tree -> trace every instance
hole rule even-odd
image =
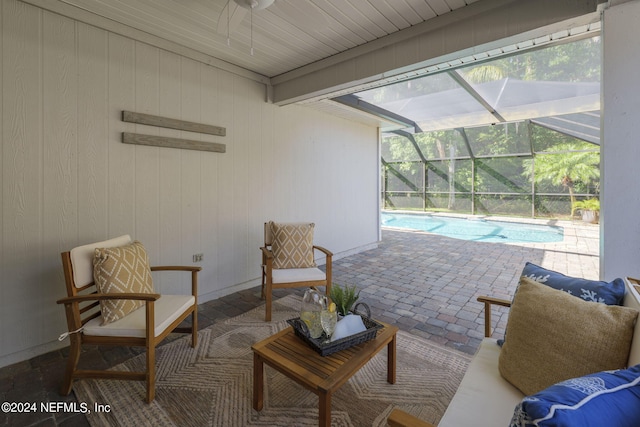
[[[571,204],[571,215],[573,218],[575,199],[575,193],[574,189],[577,183],[581,183],[587,186],[594,181],[599,180],[600,174],[599,166],[600,160],[599,152],[595,151],[590,151],[572,152],[576,146],[568,142],[554,146],[552,151],[557,151],[557,154],[547,154],[535,156],[533,161],[527,159],[524,163],[524,174],[530,177],[532,173],[532,163],[533,165],[533,175],[535,184],[541,184],[548,182],[554,185],[560,185],[569,192]]]

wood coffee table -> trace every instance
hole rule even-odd
[[[372,340],[326,356],[322,357],[294,333],[293,328],[289,327],[274,335],[253,345],[254,359],[253,386],[253,408],[258,411],[262,410],[264,395],[264,367],[265,363],[319,396],[319,426],[327,427],[331,426],[331,402],[333,393],[381,350],[386,346],[388,352],[387,381],[394,385],[396,380],[396,339],[397,327],[380,322],[384,326]]]

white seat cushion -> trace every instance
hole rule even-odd
[[[294,269],[272,269],[272,283],[276,284],[279,283],[288,283],[310,281],[326,280],[326,274],[321,270],[317,268],[296,268]]]
[[[101,326],[102,318],[98,317],[91,320],[84,327],[83,333],[87,335],[96,336],[106,336],[137,337],[143,338],[146,336],[145,329],[146,308],[142,306],[121,319],[111,323]],[[191,295],[162,295],[155,303],[154,309],[155,329],[155,336],[159,336],[167,327],[187,310],[195,304],[195,298]]]
[[[472,360],[454,397],[437,427],[456,427],[467,426],[486,427],[507,426],[511,420],[515,408],[524,396],[520,391],[501,377],[498,368],[498,361],[500,349],[495,339],[485,338],[481,343],[478,351]]]

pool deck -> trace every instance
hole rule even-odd
[[[475,299],[482,294],[511,299],[522,269],[527,261],[568,275],[599,280],[599,226],[578,221],[557,221],[529,220],[533,223],[564,227],[564,241],[552,243],[490,243],[459,240],[421,231],[410,231],[387,228],[382,228],[382,240],[378,248],[335,261],[333,268],[334,282],[356,284],[362,289],[361,298],[371,306],[374,317],[399,325],[403,329],[442,344],[471,354],[475,353],[484,333],[483,306]],[[508,310],[495,308],[496,335],[502,334],[506,325]],[[522,218],[509,220],[523,222]]]
[[[545,267],[561,271],[568,275],[595,279],[599,279],[599,263],[600,229],[597,224],[591,224],[580,221],[553,220],[517,218],[490,216],[479,216],[433,213],[429,216],[446,216],[450,217],[483,219],[498,221],[522,223],[562,227],[564,231],[564,238],[561,242],[539,243],[500,243],[507,245],[538,249],[545,252],[546,263]],[[569,264],[566,255],[561,254],[584,255],[577,264],[573,258]],[[413,211],[384,211],[388,213],[411,214],[418,214]],[[408,231],[392,227],[383,227],[383,229],[402,231]]]

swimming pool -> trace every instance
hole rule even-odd
[[[441,216],[435,216],[427,214],[400,214],[383,212],[381,216],[382,220],[382,226],[431,232],[437,234],[453,238],[472,241],[512,243],[540,243],[561,242],[564,237],[564,227],[480,219],[471,219]]]

